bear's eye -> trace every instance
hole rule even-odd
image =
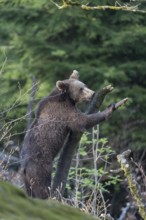
[[[80,88],[80,92],[84,91],[83,90],[83,88]]]

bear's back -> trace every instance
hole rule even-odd
[[[32,124],[30,129],[27,133],[24,140],[23,149],[28,155],[35,155],[37,151],[45,157],[50,156],[50,153],[53,158],[54,158],[61,148],[67,135],[70,130],[70,124],[72,124],[73,123],[76,116],[76,109],[74,105],[70,101],[67,96],[64,96],[64,94],[59,94],[52,96],[53,95],[45,97],[39,104],[38,107],[36,114],[36,117]]]

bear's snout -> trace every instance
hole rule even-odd
[[[84,92],[84,98],[86,101],[90,101],[93,97],[95,93],[94,91],[87,88],[84,88],[83,94]]]

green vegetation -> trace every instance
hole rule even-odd
[[[103,108],[113,102],[116,102],[126,97],[130,100],[126,106],[115,113],[109,121],[103,123],[100,127],[100,137],[107,137],[110,145],[117,153],[124,149],[131,148],[133,153],[133,157],[142,164],[146,157],[145,149],[146,137],[145,133],[146,119],[145,111],[146,107],[146,64],[145,60],[146,54],[146,14],[142,13],[135,13],[123,11],[106,10],[98,11],[90,11],[82,10],[77,7],[70,7],[66,9],[60,10],[50,1],[46,0],[38,0],[34,1],[26,0],[0,0],[0,7],[0,96],[0,141],[0,151],[9,146],[8,142],[13,141],[16,146],[20,147],[24,136],[26,125],[26,112],[29,101],[32,82],[30,77],[35,76],[38,82],[38,90],[35,100],[35,107],[38,101],[49,93],[57,81],[68,77],[72,70],[77,69],[80,73],[80,79],[86,83],[92,89],[97,90],[107,85],[112,84],[116,89],[105,99]],[[96,169],[87,163],[85,169],[80,168],[85,166],[81,162],[78,169],[78,179],[84,177],[84,185],[87,196],[89,191],[86,191],[86,187],[94,188],[96,172],[92,173]],[[118,176],[111,175],[109,180],[105,179],[107,189],[103,185],[99,183],[99,187],[115,192],[114,199],[112,197],[112,205],[114,206],[121,202],[119,198],[124,197],[124,194],[116,194],[119,188],[119,180]],[[113,1],[105,0],[101,2],[100,0],[93,0],[91,5],[113,5]],[[78,155],[83,158],[87,158],[86,152],[87,148],[80,148]],[[102,164],[97,166],[98,170],[98,177],[101,178],[104,170]],[[98,154],[106,153],[109,156],[111,149],[106,147],[107,152],[99,148]],[[114,156],[110,157],[113,170],[117,168]],[[34,206],[38,203],[47,206],[47,203],[35,201],[27,199]],[[73,167],[70,173],[70,180],[74,178],[75,168]],[[23,194],[20,193],[20,199],[26,200]],[[112,210],[116,218],[120,215]],[[11,203],[17,205],[17,198]],[[88,146],[93,144],[85,140]],[[9,203],[4,203],[3,206],[9,206]],[[62,1],[57,0],[56,3],[60,4]],[[77,194],[77,199],[82,195]],[[106,199],[111,199],[109,194]],[[85,5],[88,1],[83,1]],[[117,211],[122,208],[117,207]],[[49,211],[45,209],[44,213]],[[117,2],[124,5],[125,3]]]
[[[63,205],[59,203],[52,200],[47,201],[36,200],[28,198],[23,192],[8,183],[0,182],[0,211],[1,209],[0,215],[0,219],[7,220],[24,220],[28,219],[37,220],[69,220],[67,219],[74,220],[78,219],[83,220],[93,220],[94,218],[90,216],[86,215],[82,212],[76,209],[66,205]]]
[[[127,178],[130,191],[137,204],[139,211],[140,214],[144,220],[146,219],[146,211],[145,206],[141,197],[141,194],[139,192],[139,187],[134,177],[133,176],[132,171],[133,167],[131,167],[130,162],[129,163],[128,158],[131,152],[131,150],[128,150],[126,151],[121,154],[117,156],[118,161],[120,164],[122,170],[123,170],[126,177]]]
[[[146,118],[145,114],[146,100],[145,92],[146,88],[145,72],[146,66],[145,59],[146,49],[145,45],[146,33],[145,24],[146,26],[146,14],[138,14],[120,11],[83,11],[77,8],[71,8],[64,10],[58,10],[52,2],[44,1],[34,1],[34,4],[29,1],[4,1],[0,6],[0,16],[1,20],[0,27],[0,36],[1,42],[0,59],[1,67],[4,63],[6,54],[7,60],[2,70],[1,79],[1,101],[0,105],[1,111],[6,108],[12,106],[16,99],[20,99],[12,110],[8,111],[4,114],[6,121],[20,117],[26,113],[26,109],[29,99],[28,94],[24,95],[31,88],[31,76],[34,75],[39,82],[39,90],[37,94],[37,99],[46,95],[55,84],[56,80],[66,78],[73,69],[77,69],[81,74],[81,80],[87,83],[89,87],[96,90],[104,85],[113,84],[116,88],[115,92],[111,95],[105,104],[106,106],[111,102],[116,101],[124,97],[130,97],[131,101],[126,109],[115,114],[108,124],[104,124],[102,133],[112,139],[113,146],[116,141],[119,147],[128,146],[135,148],[143,148],[145,145],[146,137],[143,133]],[[25,129],[25,121],[18,121],[15,130],[19,133]]]

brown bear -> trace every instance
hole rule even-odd
[[[53,160],[58,153],[62,147],[65,139],[70,131],[83,131],[94,126],[104,120],[114,111],[115,105],[112,105],[102,112],[95,113],[88,115],[82,112],[76,107],[76,103],[86,101],[90,101],[94,95],[94,91],[90,90],[84,83],[78,80],[78,72],[74,70],[69,79],[61,81],[57,81],[55,90],[51,94],[46,97],[39,103],[38,108],[36,112],[36,116],[30,128],[27,132],[25,136],[23,146],[21,152],[21,156],[23,176],[24,181],[27,192],[29,196],[45,199],[49,197],[49,190],[51,186],[51,176],[52,164]]]

